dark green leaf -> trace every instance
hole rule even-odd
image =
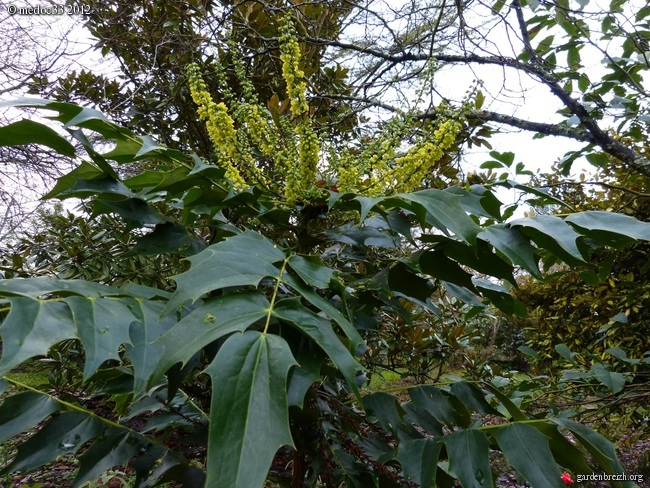
[[[522,227],[530,232],[533,239],[540,247],[550,250],[570,264],[584,264],[584,258],[577,246],[577,239],[581,236],[573,230],[574,229],[561,219],[553,216],[543,215],[520,219],[511,222],[512,226]]]
[[[448,256],[464,266],[468,266],[477,272],[503,279],[508,281],[514,285],[516,283],[513,274],[513,267],[503,259],[493,252],[488,244],[484,241],[478,240],[475,248],[459,242],[450,242],[444,246],[444,252]]]
[[[586,284],[594,286],[600,283],[600,280],[598,275],[595,271],[589,270],[580,273],[580,277]]]
[[[279,269],[273,264],[284,259],[286,255],[270,241],[256,232],[247,231],[209,247],[197,254],[188,258],[192,265],[188,271],[174,277],[178,285],[177,290],[166,308],[167,312],[188,300],[195,301],[207,292],[227,287],[250,285],[257,286],[264,277],[276,277],[279,273]]]
[[[413,202],[421,206],[426,212],[426,221],[445,233],[452,232],[470,244],[474,244],[480,228],[467,214],[460,204],[460,196],[445,191],[432,189],[420,191],[410,194],[399,194],[398,196],[407,201]]]
[[[484,387],[491,392],[495,397],[505,408],[510,415],[512,419],[516,421],[520,421],[527,420],[528,416],[518,408],[512,400],[504,393],[497,387],[487,383]]]
[[[351,348],[354,353],[364,342],[359,333],[351,322],[333,305],[309,288],[304,285],[294,277],[287,274],[283,274],[283,281],[297,292],[300,293],[305,300],[317,308],[324,312],[337,323],[345,334],[351,340]]]
[[[501,153],[497,151],[490,151],[488,154],[496,160],[502,163],[506,167],[510,167],[513,163],[516,155],[512,152],[507,152]]]
[[[310,387],[321,377],[321,367],[323,363],[324,356],[313,351],[309,351],[297,350],[297,359],[300,367],[293,368],[290,373],[287,396],[288,406],[294,406],[303,407],[305,396]]]
[[[0,441],[6,440],[20,433],[27,431],[52,414],[60,410],[60,406],[58,402],[46,395],[39,394],[35,392],[28,391],[16,394],[5,399],[0,408]]]
[[[443,424],[438,421],[432,414],[420,405],[415,404],[412,400],[403,404],[402,407],[406,413],[406,421],[422,429],[427,433],[435,437],[443,436]]]
[[[506,2],[505,0],[497,0],[492,8],[492,13],[494,14],[498,14],[502,9]]]
[[[591,372],[595,375],[599,382],[608,388],[612,393],[616,394],[623,390],[626,382],[623,374],[611,371],[602,364],[600,363],[596,363],[591,366]]]
[[[363,369],[346,348],[334,332],[330,321],[319,316],[302,305],[299,298],[279,300],[273,311],[273,315],[279,319],[293,324],[296,328],[306,334],[314,340],[332,360],[346,379],[353,390],[358,396],[357,376]]]
[[[481,169],[500,169],[505,168],[503,164],[497,161],[490,161],[483,162],[480,166]]]
[[[561,418],[555,418],[550,420],[561,427],[568,429],[573,433],[577,439],[587,450],[602,469],[609,474],[622,474],[625,472],[616,455],[616,449],[614,445],[604,437],[586,426],[570,420]],[[635,483],[629,482],[614,482],[614,486],[630,487],[634,487]]]
[[[103,156],[96,152],[92,144],[81,129],[72,129],[68,128],[68,132],[78,141],[81,142],[88,155],[101,171],[105,173],[105,175],[114,179],[119,179],[118,174],[113,169]]]
[[[435,278],[461,286],[475,292],[476,290],[472,281],[472,276],[460,267],[456,262],[451,260],[441,251],[425,251],[420,254],[418,261],[419,266],[421,271],[426,274]]]
[[[597,241],[605,240],[604,244],[612,245],[617,247],[623,245],[635,239],[639,240],[650,241],[650,223],[640,221],[628,216],[611,212],[597,211],[587,211],[568,216],[565,220],[571,224],[577,227],[584,232],[586,236],[592,238]]]
[[[524,345],[517,347],[517,350],[528,356],[532,357],[535,359],[542,359],[542,357],[533,349],[528,346]]]
[[[530,483],[532,488],[560,488],[564,485],[561,479],[561,474],[550,450],[548,438],[532,426],[520,423],[513,423],[501,427],[494,435],[502,451],[511,465]]]
[[[360,221],[364,221],[371,210],[379,203],[384,199],[380,198],[372,198],[360,196],[355,196],[354,200],[359,202],[361,207],[360,212]]]
[[[57,179],[57,183],[52,190],[42,197],[44,199],[55,198],[72,188],[80,179],[88,180],[105,178],[106,174],[101,170],[95,166],[83,160],[79,166],[69,173]]]
[[[154,156],[158,153],[163,153],[168,150],[166,147],[158,145],[151,136],[147,135],[148,136],[137,136],[142,142],[140,148],[135,156],[138,159],[144,157],[150,157]]]
[[[432,488],[436,486],[436,480],[437,462],[442,446],[436,439],[430,438],[416,439],[403,441],[399,443],[398,450],[396,458],[402,466],[404,475],[407,480],[423,488]]]
[[[403,418],[405,413],[395,397],[386,393],[380,392],[367,395],[363,397],[363,402],[364,408],[371,417],[377,419],[381,427],[387,432],[391,433],[401,440],[417,438],[422,437],[411,425],[405,422]]]
[[[132,192],[121,182],[109,177],[97,179],[78,179],[68,188],[55,193],[56,187],[43,198],[49,198],[56,197],[60,199],[71,198],[84,198],[102,194],[117,195],[129,198],[134,196]]]
[[[526,316],[526,308],[524,304],[514,298],[506,288],[488,280],[474,278],[473,281],[477,289],[494,305],[500,310],[509,315],[516,314],[520,316]]]
[[[54,460],[58,457],[74,453],[88,441],[103,432],[103,423],[95,417],[85,413],[73,411],[54,415],[51,421],[49,422],[25,442],[19,446],[17,455],[11,464],[1,471],[5,473],[19,471],[26,472]]]
[[[459,399],[468,410],[477,412],[486,415],[491,415],[502,416],[499,412],[492,407],[485,399],[484,394],[477,387],[470,383],[466,382],[459,382],[451,385],[451,393]]]
[[[111,122],[100,112],[94,109],[89,108],[85,108],[73,103],[59,102],[31,97],[24,97],[13,100],[0,102],[0,107],[8,107],[37,108],[51,110],[58,112],[58,116],[52,118],[64,124],[67,127],[72,126],[85,127],[98,132],[108,137],[118,135],[129,134],[129,131]]]
[[[491,468],[488,455],[489,449],[489,442],[486,435],[481,431],[473,429],[455,431],[452,435],[445,436],[443,441],[446,446],[449,459],[449,469],[460,481],[463,488],[484,488],[493,486]]]
[[[78,296],[73,296],[62,300],[70,306],[73,321],[76,331],[76,335],[80,338],[86,353],[86,359],[84,367],[84,379],[90,377],[104,361],[111,359],[119,359],[119,349],[122,344],[130,343],[130,337],[129,332],[131,323],[137,319],[130,308],[133,304],[123,299],[109,298],[98,298],[94,299]]]
[[[574,211],[571,206],[562,200],[552,195],[548,189],[544,188],[536,188],[521,184],[514,180],[507,180],[499,184],[507,188],[513,188],[539,197],[543,202],[547,202],[551,204],[556,204],[569,209],[569,210]]]
[[[73,146],[64,138],[59,135],[52,129],[40,123],[29,120],[22,120],[0,128],[0,146],[15,146],[33,143],[46,146],[52,148],[60,154],[70,157],[76,157],[76,152]]]
[[[570,70],[576,70],[580,68],[580,63],[581,59],[579,51],[576,47],[570,47],[567,52],[567,56],[568,66]]]
[[[538,279],[543,279],[537,264],[537,260],[534,255],[535,250],[528,239],[517,229],[503,225],[492,225],[481,232],[477,237],[492,244],[494,248],[502,253],[514,264],[520,266]]]
[[[114,428],[108,430],[103,437],[91,445],[79,459],[80,463],[80,467],[79,472],[73,483],[72,488],[78,488],[86,482],[95,480],[104,472],[116,466],[125,464],[139,452],[146,445],[143,439],[135,436],[129,432],[125,432]]]
[[[280,337],[247,330],[244,334],[236,334],[226,340],[213,362],[206,371],[212,377],[213,389],[208,448],[208,474],[206,486],[226,486],[234,488],[261,488],[264,484],[275,453],[281,446],[293,444],[289,426],[286,383],[289,368],[296,363],[286,342]]]
[[[141,320],[132,322],[129,331],[130,345],[126,346],[125,356],[132,364],[134,372],[133,394],[136,399],[146,393],[149,379],[156,369],[164,353],[164,345],[153,342],[176,324],[176,318],[172,315],[160,317],[165,304],[161,302],[142,302],[139,307],[142,314]]]
[[[324,289],[328,288],[330,281],[334,275],[335,271],[325,266],[319,257],[315,256],[310,256],[292,255],[288,261],[289,266],[308,284],[317,288]]]
[[[573,352],[565,345],[567,344],[557,344],[554,348],[558,354],[568,361],[573,362],[574,362],[574,357],[579,354],[574,352]]]
[[[180,321],[159,339],[155,343],[162,345],[164,349],[163,356],[155,371],[154,378],[160,376],[176,363],[184,364],[193,356],[205,346],[226,335],[236,332],[243,332],[248,327],[268,314],[269,301],[263,295],[256,292],[250,292],[241,294],[228,295],[206,300],[198,307]]]
[[[154,482],[171,469],[182,469],[186,467],[179,456],[173,454],[166,450],[164,446],[151,444],[130,464],[136,474],[136,480],[135,487],[149,486],[153,486]]]
[[[593,472],[593,468],[587,464],[585,453],[577,447],[559,432],[559,426],[555,424],[546,422],[534,422],[533,426],[549,439],[549,446],[557,463],[562,466],[569,469],[574,473],[589,474]]]
[[[62,296],[78,295],[97,298],[104,296],[124,296],[129,295],[124,290],[97,283],[90,282],[83,280],[64,280],[48,277],[40,277],[36,278],[28,278],[12,280],[0,280],[0,295],[11,297],[27,297],[36,298],[51,294],[55,294]]]
[[[205,242],[191,234],[184,227],[167,222],[162,224],[156,225],[155,229],[150,233],[143,236],[138,239],[134,247],[122,256],[129,257],[139,255],[144,255],[159,254],[181,252],[188,254],[195,254],[205,249]]]
[[[463,425],[469,420],[469,413],[466,408],[459,410],[455,409],[446,396],[440,389],[432,386],[423,386],[410,389],[409,393],[412,403],[418,407],[428,412],[441,422],[445,423],[450,428]]]
[[[391,267],[388,273],[388,286],[391,291],[400,293],[404,296],[414,298],[420,301],[425,302],[433,293],[433,286],[425,279],[417,275],[413,270],[401,263],[397,263],[395,266]]]
[[[139,198],[129,198],[118,201],[99,199],[94,200],[94,214],[107,213],[111,212],[116,213],[128,224],[140,227],[147,225],[153,225],[165,222],[166,219],[151,205]]]
[[[469,191],[458,186],[451,186],[444,191],[460,196],[460,206],[470,215],[492,219],[501,219],[500,211],[502,204],[491,191],[481,185],[475,184],[471,186]]]
[[[628,358],[626,352],[619,347],[614,347],[606,350],[606,352],[623,362],[627,364],[637,365],[642,361],[639,359],[632,359]]]
[[[136,159],[136,155],[140,149],[141,145],[137,137],[131,137],[127,138],[115,139],[115,147],[108,152],[101,154],[106,159],[116,161],[121,164],[134,161]]]
[[[480,297],[473,292],[463,287],[450,283],[443,282],[444,286],[451,296],[456,298],[464,303],[475,307],[479,307],[484,308],[486,305],[481,301]]]
[[[3,354],[0,360],[0,375],[3,375],[27,359],[40,355],[46,355],[51,347],[62,340],[75,337],[76,333],[73,324],[73,318],[69,308],[65,303],[43,301],[30,298],[18,297],[7,299],[11,304],[11,310],[0,328],[0,335],[2,336]]]

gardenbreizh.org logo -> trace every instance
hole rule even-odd
[[[580,474],[575,476],[567,472],[563,472],[561,479],[565,485],[571,485],[575,483],[580,483],[590,481],[631,481],[641,485],[644,479],[644,475],[626,474],[598,474],[594,473],[590,474]]]

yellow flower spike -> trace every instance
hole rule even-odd
[[[300,150],[301,176],[303,183],[305,190],[315,182],[320,151],[320,144],[317,136],[308,125],[301,125],[298,130],[300,141],[299,152]]]
[[[409,192],[417,189],[421,184],[423,180],[431,171],[434,166],[444,156],[444,152],[452,146],[462,126],[458,121],[452,120],[445,120],[434,132],[430,139],[420,143],[409,149],[405,155],[395,160],[395,169],[394,174],[396,181],[394,190],[401,192]]]
[[[287,88],[287,95],[290,100],[290,113],[295,116],[304,114],[310,109],[306,97],[306,91],[307,87],[306,83],[303,79],[304,73],[300,68],[300,62],[302,54],[300,48],[293,25],[289,16],[285,16],[281,21],[280,30],[280,47],[281,53],[280,58],[282,62],[282,72]]]
[[[462,126],[462,116],[442,106],[438,124],[423,128],[425,135],[406,151],[400,150],[400,145],[412,135],[413,123],[409,113],[388,122],[379,136],[373,140],[367,137],[360,146],[342,150],[321,141],[311,125],[306,95],[307,87],[300,65],[301,50],[289,17],[282,20],[280,41],[282,66],[292,117],[281,117],[274,121],[256,100],[251,84],[243,101],[227,98],[232,114],[224,103],[214,103],[196,65],[189,66],[187,71],[192,96],[198,107],[197,112],[206,125],[220,165],[225,169],[227,177],[239,188],[247,186],[247,182],[261,185],[283,196],[288,204],[316,202],[324,197],[325,180],[334,182],[334,189],[374,197],[420,189],[434,168],[454,144]],[[236,68],[237,76],[245,76],[244,65],[240,63]],[[324,149],[329,153],[323,157],[324,167],[320,166],[321,153]]]
[[[228,113],[228,109],[224,103],[215,103],[207,90],[207,86],[201,76],[199,67],[193,63],[187,67],[187,72],[191,96],[198,107],[197,112],[201,120],[205,120],[209,136],[215,147],[219,163],[225,170],[226,177],[230,179],[236,188],[243,188],[247,186],[246,182],[233,162],[236,156],[237,146],[237,133],[234,127],[234,122]]]

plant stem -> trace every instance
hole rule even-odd
[[[262,334],[266,334],[269,327],[270,322],[272,313],[279,288],[283,274],[285,270],[286,265],[288,261],[287,257],[283,262],[281,267],[280,272],[277,278],[275,286],[269,307],[265,326]]]

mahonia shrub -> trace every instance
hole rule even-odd
[[[487,185],[477,184],[437,189],[425,168],[445,166],[463,124],[462,116],[439,106],[437,121],[414,125],[407,115],[391,119],[380,134],[338,145],[313,124],[300,48],[288,20],[284,20],[281,54],[288,98],[264,108],[245,76],[245,66],[237,55],[231,64],[241,89],[237,97],[224,81],[220,93],[209,93],[196,67],[189,66],[190,86],[215,148],[211,161],[170,148],[114,123],[95,110],[68,103],[24,99],[0,105],[55,111],[54,119],[68,129],[77,146],[44,124],[27,119],[0,128],[0,144],[38,143],[79,161],[78,168],[60,178],[47,198],[88,198],[94,215],[118,214],[137,241],[121,258],[185,254],[190,257],[159,281],[114,286],[98,275],[91,280],[61,279],[53,276],[0,280],[1,392],[9,394],[0,407],[0,441],[37,429],[0,473],[26,472],[66,455],[79,454],[81,464],[73,486],[82,486],[113,466],[131,464],[137,486],[155,486],[174,479],[188,486],[261,488],[269,482],[283,486],[493,486],[503,460],[535,488],[560,487],[567,474],[624,473],[612,442],[555,408],[531,409],[531,393],[507,391],[507,378],[449,378],[443,383],[413,386],[399,396],[389,389],[368,391],[362,363],[368,337],[383,319],[413,326],[440,313],[435,294],[441,288],[461,303],[461,316],[449,316],[450,334],[440,339],[452,346],[469,342],[464,322],[492,304],[508,315],[523,312],[510,292],[520,268],[540,279],[539,254],[545,251],[569,263],[587,264],[591,255],[576,243],[591,242],[614,246],[650,240],[650,225],[612,212],[589,212],[562,216],[537,216],[507,222],[503,205]],[[98,385],[91,399],[84,395],[66,396],[21,382],[12,373],[28,361],[45,355],[69,340],[84,350],[79,382]],[[627,387],[614,373],[600,375],[621,391]],[[121,167],[142,163],[142,172],[125,177]],[[214,76],[223,81],[231,75],[217,62]],[[420,354],[420,338],[429,343],[434,334],[412,338]]]

